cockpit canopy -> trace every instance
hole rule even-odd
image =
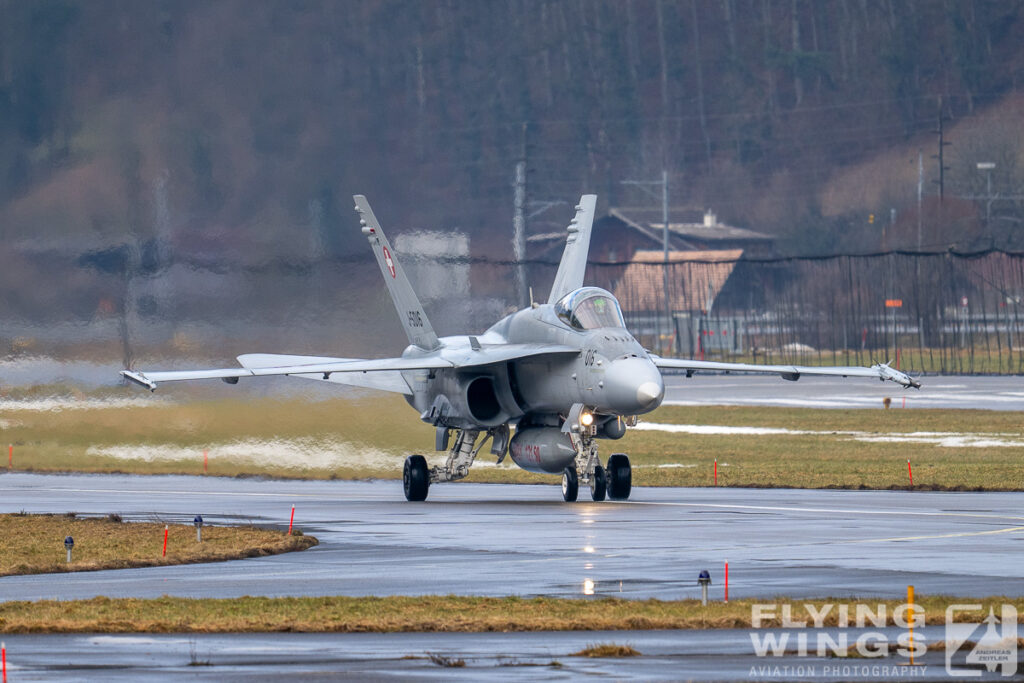
[[[558,318],[576,330],[587,330],[603,328],[625,328],[624,320],[618,303],[612,294],[605,290],[595,287],[583,287],[567,294],[553,306]]]

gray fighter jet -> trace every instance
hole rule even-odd
[[[631,468],[627,454],[611,454],[603,467],[598,452],[599,439],[619,440],[641,415],[656,409],[665,397],[661,369],[730,371],[778,374],[791,381],[805,374],[868,377],[919,389],[919,382],[884,363],[868,367],[808,367],[785,365],[759,365],[662,358],[647,352],[627,330],[618,302],[610,292],[583,284],[597,196],[584,194],[569,225],[566,245],[547,304],[535,304],[503,318],[481,334],[438,338],[365,197],[354,196],[363,234],[368,238],[410,343],[399,358],[373,360],[264,354],[239,355],[240,368],[190,371],[144,372],[125,370],[121,375],[151,390],[164,381],[218,378],[233,384],[243,377],[282,375],[361,386],[404,394],[423,420],[436,428],[434,450],[448,452],[444,465],[429,467],[423,455],[409,455],[404,462],[404,493],[408,501],[425,501],[430,484],[463,479],[486,442],[499,463],[510,453],[515,464],[531,472],[561,474],[564,501],[576,501],[580,483],[589,486],[592,500],[627,499],[631,491]]]

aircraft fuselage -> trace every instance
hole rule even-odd
[[[432,424],[454,428],[487,428],[506,423],[516,423],[526,416],[566,415],[574,404],[582,404],[599,416],[627,416],[647,413],[659,406],[664,396],[664,384],[660,373],[643,348],[626,329],[616,327],[581,330],[572,329],[558,318],[550,305],[542,305],[508,315],[479,336],[441,337],[442,349],[433,353],[459,358],[475,352],[474,343],[482,348],[490,345],[539,343],[556,344],[579,349],[578,355],[528,357],[503,363],[472,368],[403,372],[414,392],[406,398],[421,414],[421,418]],[[409,346],[402,355],[413,359],[424,352],[418,347]]]

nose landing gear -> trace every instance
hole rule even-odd
[[[574,476],[579,472],[578,482],[590,486],[592,500],[597,502],[608,499],[625,500],[629,498],[631,491],[631,468],[628,456],[618,453],[610,456],[606,467],[601,466],[596,439],[588,430],[583,432],[570,434],[572,442],[576,449],[575,465],[566,469],[567,473],[571,469]],[[577,495],[574,491],[571,499],[565,495],[565,474],[563,474],[563,498],[568,502],[576,501]]]
[[[574,466],[564,468],[562,476],[562,493],[564,502],[576,502],[578,495],[578,477],[576,469]]]
[[[620,453],[610,455],[607,464],[607,492],[610,499],[627,500],[631,492],[631,465],[627,455]]]
[[[606,498],[607,486],[606,471],[601,465],[597,465],[591,477],[590,486],[592,499],[596,502],[602,501]]]

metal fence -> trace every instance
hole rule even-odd
[[[978,253],[888,254],[761,260],[686,260],[669,263],[590,263],[586,283],[606,288],[619,298],[630,329],[647,348],[665,355],[743,360],[756,363],[861,364],[890,360],[909,372],[1024,374],[1024,254],[990,251]],[[6,296],[2,336],[129,347],[120,337],[151,345],[177,338],[226,353],[258,339],[262,348],[288,348],[300,353],[337,354],[399,353],[405,341],[373,260],[353,258],[252,266],[171,263],[148,274],[101,273],[91,269],[67,269],[74,277],[73,289],[59,284],[25,291],[25,297]],[[527,303],[517,299],[522,276],[538,301],[545,301],[558,263],[533,261],[520,268],[513,262],[466,258],[403,259],[439,334],[478,333],[505,314]],[[664,269],[668,268],[669,296],[665,297]],[[27,297],[32,305],[15,305]]]
[[[722,261],[661,264],[622,264],[590,264],[587,280],[616,293],[632,331],[647,347],[660,352],[771,363],[832,364],[860,364],[890,360],[909,372],[968,373],[1024,373],[1024,254],[991,251],[971,254],[948,253],[936,254],[892,253],[874,255],[735,261],[720,287]],[[669,269],[671,307],[665,305],[664,286],[624,286],[623,280],[641,277],[647,282],[661,284],[665,267]],[[677,289],[687,286],[698,291],[680,294]],[[657,290],[656,302],[649,295]]]

